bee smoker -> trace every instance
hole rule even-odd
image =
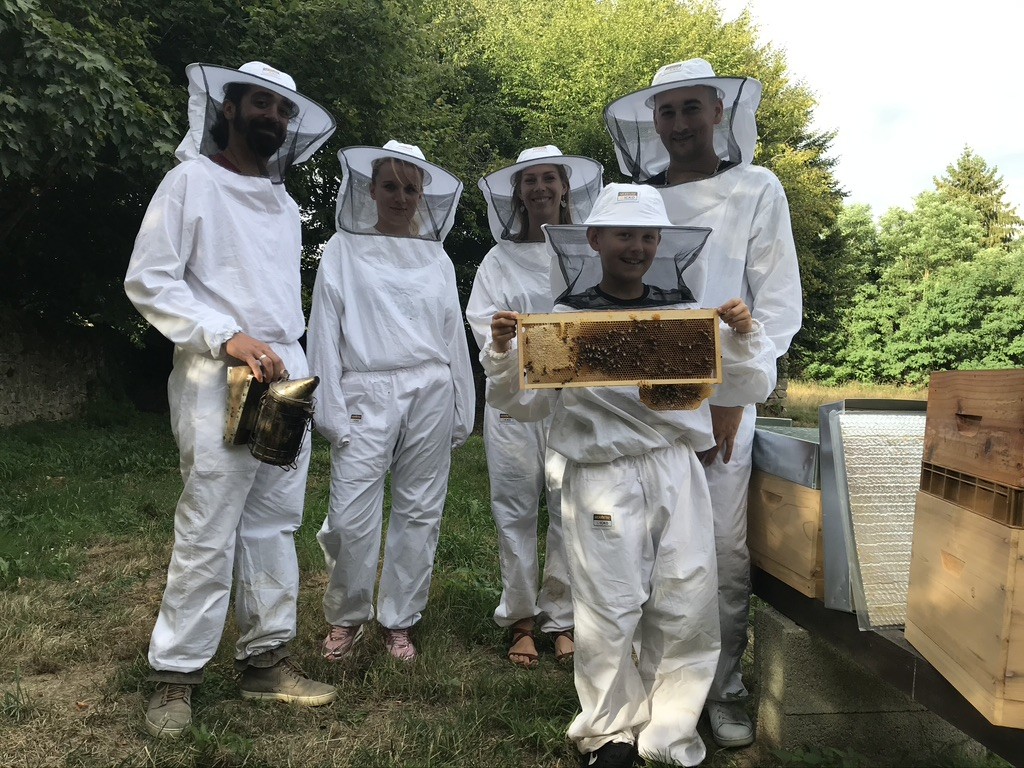
[[[234,366],[228,368],[228,406],[225,441],[233,445],[247,444],[252,455],[262,462],[290,469],[294,467],[305,435],[311,428],[315,402],[312,394],[320,382],[317,376],[293,380],[281,380],[268,384],[258,382],[246,366]]]

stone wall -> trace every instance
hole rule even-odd
[[[63,420],[80,415],[91,394],[96,390],[103,361],[102,352],[97,345],[71,332],[47,336],[21,325],[10,317],[0,314],[0,427],[37,420]]]
[[[786,413],[786,402],[789,377],[789,359],[787,353],[777,360],[777,383],[775,388],[764,404],[758,404],[757,412],[759,416],[783,417]]]

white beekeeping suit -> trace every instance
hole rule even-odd
[[[679,225],[709,227],[712,231],[702,258],[685,276],[697,300],[705,306],[716,306],[728,298],[742,297],[773,343],[777,358],[786,352],[802,321],[801,283],[787,200],[780,182],[769,170],[751,164],[757,139],[755,115],[761,96],[761,83],[750,78],[716,77],[709,63],[696,59],[664,66],[655,76],[652,86],[619,99],[606,108],[605,118],[622,170],[635,180],[659,187],[672,223]],[[729,463],[718,458],[706,468],[715,515],[723,651],[708,701],[738,703],[748,695],[741,677],[741,659],[747,643],[750,562],[746,542],[746,508],[756,410],[752,401],[746,404]],[[669,153],[654,127],[654,95],[698,84],[716,88],[723,103],[723,115],[714,132],[714,148],[720,160],[717,169],[706,177],[666,187]],[[740,746],[753,741],[753,731],[740,706],[713,712],[713,725],[721,717],[724,728],[712,728],[722,746]],[[712,404],[725,405],[712,397]]]
[[[549,419],[528,423],[519,422],[488,404],[484,410],[484,441],[487,458],[492,512],[498,533],[503,595],[493,617],[499,626],[506,627],[538,616],[542,631],[556,633],[573,629],[572,610],[561,530],[560,489],[564,458],[546,448]],[[587,216],[602,185],[602,165],[588,158],[563,155],[556,146],[541,146],[521,151],[516,163],[480,179],[478,185],[487,202],[490,227],[496,243],[480,262],[466,310],[466,317],[481,350],[490,340],[490,319],[499,309],[534,314],[553,310],[552,258],[543,242],[530,242],[522,229],[528,215],[522,193],[524,171],[561,168],[559,179],[567,186],[560,204],[560,219],[580,222]],[[539,585],[538,505],[545,490],[549,518],[543,579]],[[542,186],[536,194],[550,194]]]
[[[258,365],[264,364],[272,352],[295,377],[307,376],[306,359],[298,340],[305,331],[300,292],[301,227],[299,209],[280,182],[289,165],[307,158],[334,132],[334,119],[318,105],[296,93],[293,78],[260,62],[250,62],[237,70],[197,63],[186,68],[190,84],[189,132],[178,151],[181,163],[166,175],[147,208],[125,277],[125,292],[142,315],[174,344],[174,363],[168,386],[171,425],[178,446],[184,489],[176,508],[174,545],[163,599],[148,651],[154,681],[195,684],[220,642],[234,575],[236,616],[239,634],[234,654],[241,670],[250,664],[269,667],[289,655],[285,644],[295,635],[298,574],[293,535],[301,523],[309,450],[307,441],[292,472],[257,461],[245,446],[224,443],[228,365],[244,362],[229,359],[226,346],[239,333],[259,341]],[[229,83],[249,87],[247,93],[266,91],[283,96],[293,108],[282,147],[267,164],[267,176],[244,175],[232,169],[209,134]],[[180,731],[180,724],[146,720],[151,733]]]
[[[315,285],[307,342],[311,368],[321,379],[316,425],[332,446],[330,507],[318,537],[328,566],[329,582],[323,601],[328,624],[351,630],[374,618],[387,630],[407,630],[419,621],[426,604],[453,449],[463,444],[473,428],[475,392],[453,265],[440,242],[451,227],[462,186],[451,174],[424,160],[419,148],[391,141],[384,148],[350,147],[338,153],[343,173],[337,208],[337,231],[324,249]],[[373,601],[381,539],[385,477],[391,472],[391,513],[376,608]],[[325,656],[335,659],[348,652],[356,635],[351,635],[342,653],[325,641]],[[383,234],[389,215],[405,223],[400,234]],[[384,185],[397,186],[385,202]]]
[[[568,733],[585,756],[616,742],[635,744],[642,756],[696,766],[705,756],[705,748],[695,728],[719,657],[713,522],[706,482],[696,454],[714,445],[707,401],[690,411],[652,410],[642,403],[637,387],[567,387],[561,390],[519,390],[515,352],[496,353],[490,345],[480,355],[488,375],[487,402],[521,420],[551,417],[548,444],[567,458],[562,491],[564,527],[576,625],[575,681],[581,708]],[[681,273],[699,254],[709,231],[669,226],[660,197],[648,187],[609,184],[584,226],[549,226],[544,229],[570,285],[555,309],[694,308]],[[662,238],[653,265],[644,277],[645,293],[640,300],[615,304],[592,282],[602,276],[597,253],[584,254],[583,244],[588,226],[660,228]],[[775,382],[774,351],[758,322],[749,334],[722,329],[723,381],[715,395],[726,402],[742,402],[769,394]],[[638,667],[631,660],[635,635],[641,638]]]

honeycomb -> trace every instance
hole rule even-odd
[[[644,405],[653,410],[691,410],[695,409],[714,392],[714,385],[710,383],[702,384],[671,384],[644,386],[639,386],[640,400]]]
[[[607,311],[521,315],[518,322],[520,377],[525,389],[576,386],[621,386],[634,384],[648,390],[645,396],[653,402],[685,402],[698,395],[696,390],[671,392],[660,385],[713,384],[721,381],[721,364],[718,316],[714,310],[663,310],[659,311]]]

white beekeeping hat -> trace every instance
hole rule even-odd
[[[176,149],[176,155],[180,161],[202,155],[213,156],[221,150],[210,131],[220,118],[226,86],[233,83],[259,86],[285,97],[294,105],[293,114],[289,122],[287,135],[281,147],[267,162],[268,175],[274,182],[282,182],[289,168],[308,160],[335,131],[335,119],[316,102],[298,93],[294,79],[289,75],[263,62],[251,61],[236,69],[201,63],[190,64],[185,68],[189,84],[189,131]]]
[[[755,115],[761,99],[762,85],[758,80],[746,77],[717,77],[709,62],[698,58],[666,65],[660,68],[653,78],[651,86],[626,95],[609,104],[604,113],[606,127],[612,139],[621,172],[636,182],[642,182],[668,169],[669,155],[654,127],[654,99],[657,94],[683,87],[708,86],[715,88],[723,103],[723,120],[715,127],[714,142],[716,154],[730,166],[752,162],[757,136]]]
[[[569,185],[566,201],[569,221],[581,222],[588,214],[603,185],[603,167],[599,162],[587,157],[563,155],[557,146],[547,145],[523,150],[515,163],[486,175],[478,181],[478,186],[487,201],[489,227],[495,240],[515,240],[521,233],[522,223],[520,212],[514,210],[514,189],[525,169],[539,165],[559,165],[564,169]]]
[[[441,167],[428,161],[418,146],[390,140],[382,147],[356,146],[345,148],[338,153],[342,176],[336,207],[336,225],[338,229],[358,234],[382,234],[375,228],[378,218],[377,204],[371,195],[371,185],[375,172],[384,162],[393,161],[399,169],[414,166],[419,172],[417,182],[423,188],[411,224],[410,237],[442,242],[454,224],[455,213],[463,188],[462,181]]]

